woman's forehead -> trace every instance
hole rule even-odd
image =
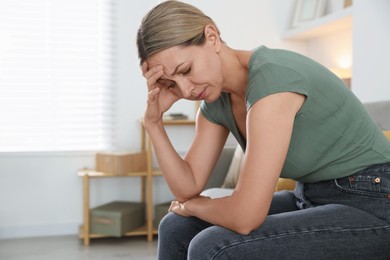
[[[167,74],[171,75],[179,65],[183,64],[190,60],[193,55],[193,48],[190,46],[186,47],[180,46],[176,46],[163,50],[154,54],[146,60],[150,69],[151,68],[160,65],[162,65]]]
[[[169,48],[158,52],[149,57],[147,60],[150,65],[157,65],[171,61],[175,61],[176,60],[181,56],[182,48],[178,48],[178,46],[174,46],[174,47]]]

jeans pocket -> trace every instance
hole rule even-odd
[[[336,186],[340,191],[351,194],[357,194],[355,195],[374,197],[390,198],[390,168],[381,166],[373,166],[350,176],[334,180]]]

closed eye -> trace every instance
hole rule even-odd
[[[189,67],[186,71],[182,73],[184,75],[189,74],[191,71],[191,67]]]
[[[170,80],[166,79],[158,79],[157,82],[165,87],[169,89],[175,87],[176,84],[175,81]]]
[[[177,85],[176,84],[174,81],[170,81],[172,82],[167,86],[168,89],[173,88]]]

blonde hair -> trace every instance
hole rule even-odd
[[[166,1],[151,9],[143,19],[137,34],[137,43],[139,59],[141,64],[149,57],[154,54],[165,49],[175,46],[180,45],[188,46],[193,45],[200,45],[204,44],[205,40],[204,30],[205,26],[210,24],[214,26],[220,35],[220,33],[213,20],[197,8],[189,4],[177,1]]]

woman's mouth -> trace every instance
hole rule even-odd
[[[197,95],[196,98],[200,100],[203,99],[204,99],[205,95],[205,89]]]

